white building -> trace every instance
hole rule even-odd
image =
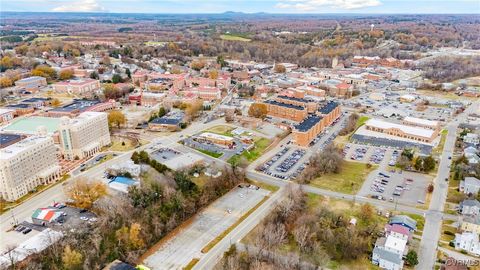
[[[455,249],[460,250],[464,250],[477,256],[480,256],[480,249],[479,236],[477,233],[469,232],[464,232],[461,234],[457,234],[456,233],[454,242],[455,246]]]
[[[100,151],[102,147],[109,145],[111,142],[109,130],[107,113],[101,112],[85,112],[73,119],[63,118],[59,128],[60,134],[60,142],[62,153],[66,159],[72,160],[78,158],[82,159],[83,158],[92,156]]]
[[[480,144],[480,136],[478,134],[472,133],[467,133],[464,138],[464,142],[467,143],[471,144],[476,145]]]
[[[60,177],[61,173],[61,168],[58,163],[57,156],[57,150],[54,144],[53,138],[49,136],[32,136],[10,145],[0,150],[0,181],[2,189],[0,190],[1,197],[8,201],[15,201],[40,185],[52,183]]]
[[[12,120],[14,117],[15,110],[0,108],[0,123],[8,122]]]
[[[460,183],[459,189],[465,194],[470,194],[477,195],[480,189],[480,180],[474,177],[464,177],[466,178],[462,181]]]

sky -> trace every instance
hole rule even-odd
[[[0,11],[48,12],[102,12],[125,13],[218,13],[230,11],[253,13],[257,12],[280,13],[371,13],[375,14],[384,13],[457,13],[480,14],[480,0],[0,0]]]

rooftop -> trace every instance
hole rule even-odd
[[[334,110],[338,107],[338,103],[334,102],[335,101],[331,101],[321,106],[318,110],[320,113],[324,114],[328,114]]]
[[[58,130],[61,120],[60,118],[34,116],[32,117],[27,117],[19,119],[15,121],[11,124],[3,128],[2,130],[16,133],[29,134],[37,134],[38,128],[42,126],[46,127],[48,134],[52,134]]]
[[[155,119],[151,121],[151,123],[156,124],[175,125],[177,125],[179,124],[183,121],[184,115],[184,113],[182,112],[171,112],[161,117]]]
[[[1,149],[18,141],[21,140],[22,136],[21,135],[13,134],[9,134],[1,133],[0,136],[0,149]]]
[[[438,121],[432,121],[430,120],[413,117],[408,116],[403,119],[406,122],[420,124],[422,125],[434,127],[438,125]]]
[[[25,83],[34,82],[38,80],[44,80],[44,78],[39,76],[30,76],[32,77],[28,77],[23,79],[18,80],[17,82]]]
[[[414,135],[427,138],[433,137],[434,131],[429,129],[417,127],[414,127],[406,125],[393,123],[377,119],[369,119],[365,124],[372,127],[383,129],[396,129],[408,134]]]
[[[311,100],[308,100],[304,98],[300,98],[292,97],[284,95],[279,95],[278,98],[283,99],[285,99],[295,101],[306,103],[310,101]]]
[[[75,100],[71,103],[61,107],[53,109],[49,111],[58,112],[71,112],[76,110],[83,111],[87,110],[88,108],[96,105],[102,102],[98,100],[89,100],[77,99],[73,99]]]
[[[31,147],[34,146],[39,143],[49,140],[53,143],[53,139],[51,137],[47,136],[32,136],[10,145],[0,150],[0,160],[7,160],[27,150]]]
[[[35,102],[44,101],[50,100],[50,98],[46,98],[32,97],[34,98],[30,98],[22,101],[22,103],[31,103]]]
[[[24,109],[33,107],[29,104],[25,104],[21,103],[22,104],[14,104],[8,105],[5,107],[10,108],[19,108]]]
[[[391,252],[379,247],[375,247],[373,251],[373,253],[378,255],[381,259],[400,265],[402,264],[402,260],[401,256],[392,252]]]
[[[321,116],[313,115],[314,114],[310,115],[297,125],[296,124],[295,129],[301,132],[305,132],[307,131],[318,123],[322,118]]]
[[[273,100],[268,100],[264,102],[272,105],[281,106],[294,109],[297,110],[304,110],[304,107],[295,105],[289,104],[284,103]]]

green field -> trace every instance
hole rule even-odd
[[[255,160],[263,154],[265,150],[272,142],[271,140],[264,138],[256,137],[254,140],[254,147],[250,150],[246,150],[240,155],[235,155],[228,159],[228,162],[232,164],[233,162],[237,161],[242,157],[244,157],[247,161],[251,162]]]
[[[358,120],[356,125],[357,127],[357,128],[365,124],[365,122],[369,120],[371,118],[367,116],[361,116]]]
[[[223,154],[224,153],[219,153],[208,151],[209,150],[196,149],[196,150],[205,154],[211,156],[215,158],[218,158],[222,156]]]
[[[339,174],[329,174],[323,175],[311,181],[310,185],[321,188],[343,193],[350,194],[356,194],[361,187],[368,174],[374,170],[379,166],[377,165],[373,165],[369,168],[367,168],[367,165],[363,163],[345,161]]]
[[[248,42],[252,40],[250,39],[234,35],[228,34],[222,34],[224,35],[220,35],[220,37],[222,40],[235,41]]]

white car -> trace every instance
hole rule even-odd
[[[80,217],[80,220],[86,221],[90,220],[86,217]]]

